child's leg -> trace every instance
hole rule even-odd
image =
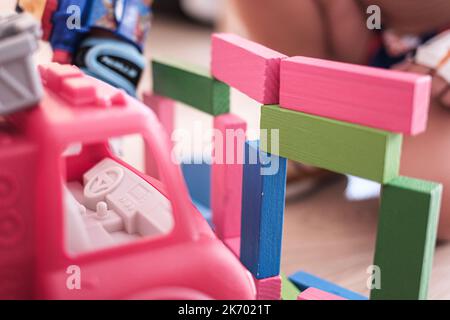
[[[328,41],[329,47],[333,60],[361,64],[366,64],[369,54],[370,40],[373,35],[372,31],[368,29],[366,21],[367,17],[364,13],[366,9],[356,0],[319,0],[323,13],[326,29],[326,34]]]
[[[288,55],[302,55],[323,58],[329,58],[326,41],[325,29],[318,2],[313,0],[233,0],[235,5],[250,34],[251,39],[256,41],[281,52]]]
[[[444,190],[442,198],[442,205],[440,217],[438,236],[440,240],[450,240],[450,137],[450,112],[435,103],[430,106],[429,121],[427,131],[419,136],[411,137],[405,136],[404,140],[401,167],[401,174],[409,176],[439,182],[444,185]]]

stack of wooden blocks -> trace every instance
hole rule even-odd
[[[224,133],[229,129],[246,129],[246,122],[229,113],[231,86],[262,104],[261,121],[261,141],[234,140],[235,150],[244,149],[240,163],[212,165],[211,204],[216,234],[236,253],[255,279],[259,299],[280,299],[282,291],[284,300],[297,297],[301,300],[340,298],[353,299],[366,298],[304,272],[293,274],[289,280],[280,275],[280,265],[287,159],[345,174],[353,175],[381,183],[383,187],[374,264],[381,269],[381,288],[372,288],[371,299],[426,299],[434,248],[442,188],[440,184],[400,176],[399,171],[402,141],[402,135],[418,135],[426,130],[431,82],[430,77],[303,57],[291,58],[255,43],[231,34],[215,34],[212,38],[212,54],[211,73],[159,60],[153,62],[154,92],[145,99],[171,132],[173,125],[173,101],[167,98],[185,103],[214,116],[214,127]],[[270,174],[261,174],[268,160],[278,163],[277,170]],[[256,153],[256,161],[248,161]]]

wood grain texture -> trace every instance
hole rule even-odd
[[[183,103],[214,116],[221,114],[228,113],[230,109],[230,90],[229,86],[212,78],[207,71],[198,67],[193,67],[186,64],[158,60],[154,59],[152,62],[153,86],[153,93],[164,96]]]
[[[246,139],[246,133],[247,125],[245,121],[237,116],[232,114],[227,114],[214,117],[214,128],[216,131],[213,143],[214,147],[214,159],[211,170],[211,206],[216,235],[221,239],[239,237],[241,232],[242,181],[244,146]],[[215,136],[220,133],[220,138]]]
[[[267,129],[267,139],[261,139],[261,149],[295,161],[340,173],[353,175],[381,183],[385,183],[398,176],[400,159],[402,139],[402,135],[319,117],[281,108],[275,105],[273,106],[263,106],[261,114],[261,129]],[[270,129],[279,129],[279,149],[272,142],[274,132]]]
[[[258,300],[281,300],[282,282],[281,276],[275,276],[270,278],[260,279],[254,279],[257,293],[256,298]]]
[[[284,108],[371,127],[394,132],[414,135],[424,132],[427,124],[431,85],[431,77],[422,75],[329,61],[305,57],[295,57],[281,61],[280,84],[280,105]]]
[[[349,300],[342,297],[323,291],[316,288],[311,287],[309,288],[308,288],[299,295],[297,300],[302,300],[306,301],[311,300]]]
[[[371,289],[371,299],[427,299],[428,286],[436,240],[436,235],[442,190],[442,185],[430,182],[404,177],[398,177],[383,187],[380,211],[374,264],[380,268],[381,276],[381,289]]]
[[[282,300],[296,300],[300,293],[300,290],[283,274],[280,275],[282,281],[281,294]]]
[[[219,80],[224,82],[262,104],[279,104],[280,64],[281,60],[287,58],[287,56],[256,43],[233,34],[225,34],[214,34],[212,37],[212,56],[211,67],[212,75]]]
[[[349,300],[367,300],[366,297],[339,286],[326,280],[322,279],[311,274],[303,271],[299,271],[289,276],[289,280],[295,285],[303,292],[311,287],[330,293]]]
[[[245,158],[242,195],[242,212],[240,257],[242,262],[257,279],[267,278],[279,275],[280,271],[280,262],[286,183],[286,159],[274,155],[270,155],[260,150],[258,141],[251,141],[245,143]],[[270,166],[274,169],[267,172],[261,170]],[[266,175],[261,173],[272,173]]]

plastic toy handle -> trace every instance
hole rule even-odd
[[[72,55],[68,52],[63,50],[56,49],[55,51],[54,49],[52,61],[55,62],[62,64],[71,64],[72,59]]]

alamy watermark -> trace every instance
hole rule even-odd
[[[79,266],[75,265],[69,265],[66,270],[66,274],[68,275],[66,279],[66,288],[69,290],[81,290],[81,269]]]
[[[375,289],[380,290],[381,288],[381,269],[379,266],[375,265],[371,265],[367,268],[366,272],[370,275],[367,280],[366,284],[368,289],[371,290]]]
[[[193,121],[191,130],[179,128],[174,130],[171,137],[174,144],[171,154],[172,161],[177,164],[223,164],[228,165],[261,164],[261,175],[274,175],[278,173],[279,169],[279,150],[279,129],[264,130],[264,129],[258,130],[261,142],[259,148],[256,146],[250,147],[248,153],[244,155],[244,146],[248,135],[254,136],[258,132],[250,130],[246,131],[239,129],[226,129],[224,132],[220,130],[204,128],[202,122],[198,121]],[[261,149],[269,151],[268,154]]]
[[[71,5],[67,8],[66,12],[69,16],[66,22],[66,25],[69,30],[80,30],[81,28],[81,8],[77,5]]]
[[[375,5],[371,5],[367,8],[366,12],[369,16],[366,21],[366,25],[369,30],[380,30],[382,26],[381,21],[381,9],[379,6]]]
[[[67,276],[66,281],[66,288],[69,290],[82,290],[81,283],[81,268],[76,265],[71,265],[67,267],[66,272]],[[376,265],[371,265],[366,269],[366,273],[370,275],[369,276],[366,282],[366,287],[370,290],[381,290],[381,268]]]

